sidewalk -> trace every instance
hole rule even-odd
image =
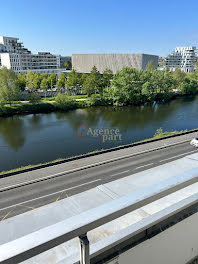
[[[15,185],[34,180],[51,176],[57,174],[72,170],[77,170],[82,167],[87,168],[85,167],[91,166],[95,164],[108,162],[109,160],[118,159],[128,155],[135,155],[142,152],[148,151],[152,151],[153,149],[162,148],[172,144],[181,143],[185,141],[189,141],[193,138],[198,136],[198,132],[193,133],[180,136],[167,139],[163,139],[159,141],[153,142],[132,147],[115,151],[110,152],[76,160],[67,162],[60,164],[47,167],[15,175],[10,176],[0,179],[1,184],[0,185],[0,189],[4,188],[11,185]]]

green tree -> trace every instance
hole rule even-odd
[[[80,74],[78,73],[73,69],[69,74],[66,80],[66,86],[69,93],[69,95],[72,91],[73,92],[75,93],[78,89],[79,91],[80,83]]]
[[[193,95],[197,93],[198,83],[194,80],[187,77],[186,77],[182,83],[180,84],[179,89],[181,90],[182,94],[187,95],[193,94],[191,95]]]
[[[113,78],[113,74],[112,70],[108,69],[107,69],[103,72],[102,79],[102,86],[103,88],[108,87],[110,86],[111,82],[111,81]]]
[[[146,68],[147,71],[151,71],[155,70],[155,66],[154,65],[153,60],[151,60],[147,63]]]
[[[47,79],[49,76],[49,74],[47,73],[45,73],[41,75],[41,79],[44,80],[42,79]]]
[[[66,110],[75,108],[76,104],[76,101],[72,99],[71,98],[70,96],[63,94],[58,94],[55,98],[56,103],[56,107],[61,110]]]
[[[66,61],[64,64],[64,65],[66,69],[67,70],[71,70],[72,69],[72,65],[71,61]]]
[[[83,93],[88,94],[86,95],[90,96],[95,93],[95,89],[94,86],[95,88],[95,83],[93,79],[93,78],[90,77],[90,75],[88,76],[87,77],[82,86],[82,89]]]
[[[101,91],[102,85],[101,75],[99,71],[97,70],[96,66],[94,66],[91,71],[91,72],[87,77],[82,87],[83,92],[89,95],[90,97],[90,95],[95,93],[95,95],[97,91]]]
[[[58,89],[66,88],[65,87],[65,85],[66,77],[64,73],[62,73],[59,77],[59,78],[56,85]]]
[[[101,81],[102,81],[101,79],[102,77],[100,73],[97,69],[96,66],[93,66],[93,67],[90,74],[90,79],[91,77],[94,83],[94,86],[95,94],[97,90],[101,87],[102,83]]]
[[[13,102],[11,101],[17,101],[21,99],[21,96],[20,89],[16,83],[16,80],[17,78],[15,74],[12,70],[10,70],[5,67],[3,67],[0,71],[0,98],[1,104],[6,102],[10,104]]]
[[[29,102],[32,104],[36,104],[40,102],[41,100],[40,96],[36,93],[34,92],[32,93],[30,93],[28,97]]]
[[[26,75],[26,85],[27,87],[30,91],[31,92],[35,90],[34,85],[34,73],[30,71],[28,71]]]
[[[174,72],[173,73],[173,77],[176,82],[177,86],[178,85],[182,82],[183,82],[186,76],[186,73],[182,71],[180,70],[182,69],[176,68]]]
[[[33,86],[34,90],[40,89],[41,81],[42,81],[42,77],[40,73],[38,73],[34,75],[33,82]]]
[[[47,79],[43,79],[41,82],[41,86],[40,84],[41,89],[45,90],[49,89],[50,85],[49,80]]]
[[[147,81],[143,84],[142,89],[142,94],[145,95],[146,99],[149,101],[153,101],[155,97],[155,95],[153,91],[153,83],[151,81]]]
[[[104,93],[105,99],[114,101],[113,102],[113,104],[118,105],[137,104],[141,102],[142,98],[142,82],[140,76],[141,76],[141,72],[136,69],[127,67],[125,67],[120,71],[119,71],[114,75],[113,79],[109,88],[104,88]]]
[[[57,75],[54,73],[52,73],[48,78],[48,79],[50,86],[50,87],[54,87],[56,84],[57,79]]]
[[[80,79],[80,86],[82,87],[88,75],[84,73],[82,73]]]
[[[195,67],[197,71],[198,69],[198,58],[195,63]]]
[[[192,73],[187,75],[190,75],[192,79],[193,79],[198,82],[198,59],[195,64],[195,71]]]
[[[172,91],[174,87],[175,82],[174,81],[173,77],[171,73],[166,71],[161,71],[162,76],[162,80],[161,84],[162,86],[160,90],[161,94],[161,99],[170,99],[172,95]]]
[[[21,74],[18,74],[16,79],[15,82],[18,87],[21,91],[24,91],[26,86],[26,76],[24,74],[20,73]]]
[[[162,71],[154,70],[156,71],[152,71],[151,76],[149,80],[152,84],[152,99],[154,100],[158,100],[169,99],[172,95],[172,91],[174,87],[174,82],[173,77],[171,73],[166,71]]]

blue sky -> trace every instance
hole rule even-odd
[[[116,52],[121,53],[147,53],[161,55],[166,55],[172,51],[176,46],[191,45],[198,45],[198,0],[193,0],[189,1],[179,0],[102,0],[33,0],[8,0],[0,2],[0,35],[11,36],[18,36],[25,46],[34,52],[43,51],[48,51],[59,54],[66,55],[70,55],[73,53],[112,53]]]

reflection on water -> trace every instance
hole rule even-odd
[[[16,151],[20,149],[24,144],[25,142],[25,138],[24,123],[22,119],[17,116],[16,117],[0,119],[0,133],[3,139],[12,149]]]
[[[176,130],[190,129],[198,127],[197,117],[198,109],[198,97],[194,97],[182,98],[162,104],[157,104],[141,106],[120,107],[92,107],[84,109],[79,109],[65,113],[60,112],[48,114],[26,115],[17,116],[5,118],[0,118],[0,170],[5,170],[30,164],[35,164],[52,160],[63,157],[62,158],[89,152],[97,149],[113,147],[120,144],[120,142],[110,142],[102,143],[96,138],[91,137],[87,138],[76,138],[76,127],[83,122],[93,128],[119,128],[122,135],[122,140],[121,144],[125,144],[133,142],[153,136],[157,128],[161,127],[165,130],[169,131]]]

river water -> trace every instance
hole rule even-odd
[[[132,106],[116,108],[117,107],[94,107],[83,109],[79,109],[64,113],[60,112],[56,113],[28,115],[17,115],[12,117],[0,118],[0,171],[19,167],[31,164],[36,164],[54,160],[58,158],[65,158],[89,152],[96,150],[109,148],[134,142],[154,136],[155,130],[161,127],[166,131],[192,129],[198,127],[198,96],[195,97],[181,98],[164,103],[142,106]],[[100,128],[100,134],[96,135]]]

